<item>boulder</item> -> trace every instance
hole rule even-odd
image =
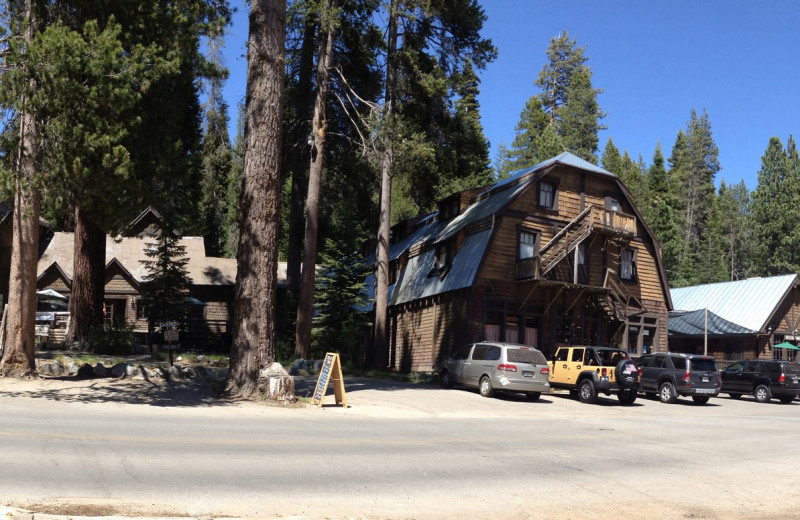
[[[76,363],[70,359],[69,360],[65,360],[66,364],[65,370],[66,370],[67,375],[72,376],[74,376],[78,374],[80,369]]]
[[[58,376],[63,375],[64,371],[63,365],[57,361],[47,362],[40,362],[36,359],[37,371],[39,374],[53,376]]]
[[[103,378],[108,377],[110,376],[110,372],[108,368],[107,368],[101,363],[97,363],[97,365],[95,366],[93,371],[95,376]]]
[[[85,363],[77,370],[77,377],[81,379],[89,379],[94,378],[94,369],[89,363]]]
[[[299,358],[289,367],[288,372],[289,374],[294,376],[299,374],[302,371],[307,371],[307,363],[303,358]]]
[[[122,362],[115,365],[111,368],[111,376],[117,378],[122,378],[135,376],[139,373],[139,369],[134,365],[126,362]]]

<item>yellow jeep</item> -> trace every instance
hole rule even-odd
[[[568,389],[571,395],[579,398],[581,402],[595,403],[599,392],[606,395],[617,394],[619,401],[623,404],[629,405],[635,402],[639,386],[639,372],[633,361],[629,359],[627,352],[620,349],[608,347],[563,345],[558,347],[556,352],[549,364],[550,372],[550,384],[552,388]]]

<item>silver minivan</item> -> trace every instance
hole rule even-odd
[[[545,357],[539,350],[525,345],[495,342],[480,342],[463,347],[443,362],[439,370],[440,380],[443,387],[448,388],[454,385],[460,385],[478,388],[482,396],[491,397],[495,391],[524,393],[532,400],[538,400],[542,392],[549,392],[549,368]]]

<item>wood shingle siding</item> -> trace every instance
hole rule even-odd
[[[458,252],[454,261],[461,275],[475,270],[469,286],[447,291],[443,282],[450,274],[445,268],[433,279],[415,271],[426,264],[416,260],[401,264],[404,280],[414,279],[417,286],[394,289],[405,297],[390,307],[390,341],[395,370],[431,370],[458,345],[488,339],[508,339],[534,342],[546,352],[558,342],[590,341],[630,348],[638,356],[637,349],[666,349],[666,326],[671,302],[656,242],[617,177],[566,152],[489,188],[460,194],[461,212],[453,216],[452,207],[455,195],[442,202],[448,211],[432,216],[416,219],[422,240],[406,245],[409,260],[446,241],[456,241]],[[554,187],[553,209],[539,206],[539,191],[543,181]],[[526,234],[525,258],[519,259],[521,232],[536,234],[534,244]],[[636,274],[629,279],[620,280],[622,256],[627,248],[625,270]],[[477,232],[487,232],[487,242],[469,242],[468,237]],[[581,265],[575,266],[579,250],[583,255]],[[411,294],[421,295],[416,299],[408,299]]]

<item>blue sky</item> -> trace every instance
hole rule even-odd
[[[652,1],[486,0],[482,2],[488,18],[483,33],[498,47],[498,58],[480,73],[480,97],[482,121],[494,160],[499,143],[511,144],[521,110],[529,97],[539,92],[533,84],[546,59],[545,51],[551,39],[564,29],[585,48],[594,87],[604,89],[598,100],[607,117],[604,122],[609,128],[600,134],[599,156],[609,138],[636,160],[640,153],[649,165],[658,141],[668,157],[679,129],[685,128],[692,108],[708,111],[722,169],[716,180],[735,184],[743,179],[751,190],[756,187],[760,160],[771,136],[779,136],[784,144],[791,133],[798,137],[800,117],[800,2],[784,0]],[[231,0],[238,10],[226,41],[226,58],[231,74],[223,94],[232,108],[244,96],[246,63],[243,55],[247,32],[247,8],[241,0]]]

